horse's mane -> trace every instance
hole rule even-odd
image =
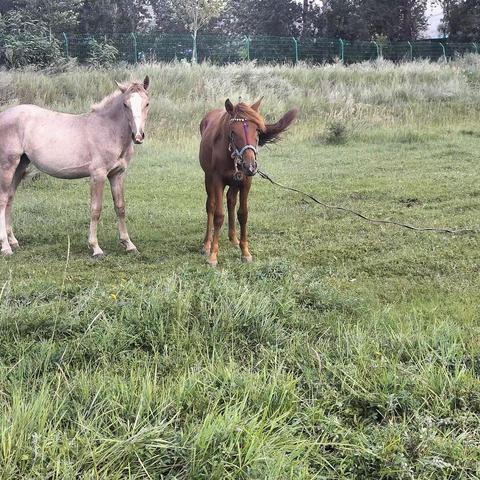
[[[113,104],[123,93],[132,93],[145,91],[142,82],[131,82],[133,83],[120,85],[115,91],[104,98],[99,102],[91,106],[91,112],[97,112],[106,108]]]
[[[263,118],[258,112],[251,108],[248,104],[241,102],[234,107],[234,111],[233,118],[241,118],[251,122],[255,123],[257,127],[261,132],[265,132],[266,128],[265,120]],[[224,120],[226,124],[230,119],[230,116],[226,115]]]

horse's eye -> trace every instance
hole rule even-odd
[[[148,103],[147,102],[146,107],[149,107],[150,104]]]
[[[129,108],[128,107],[127,103],[124,102],[123,104],[125,108]]]

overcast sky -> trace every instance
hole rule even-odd
[[[429,23],[429,27],[425,35],[427,37],[438,37],[441,35],[438,31],[438,27],[441,21],[443,16],[442,9],[439,5],[434,7],[429,7],[428,11]]]

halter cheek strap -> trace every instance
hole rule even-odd
[[[231,153],[232,158],[236,160],[235,166],[236,171],[239,163],[240,165],[243,161],[243,157],[244,153],[248,150],[252,150],[256,158],[258,154],[258,148],[255,146],[249,143],[248,134],[248,124],[246,119],[242,118],[234,118],[229,122],[242,122],[245,138],[246,144],[243,148],[239,150],[235,144],[233,140],[232,135],[230,135],[230,142],[229,149]]]

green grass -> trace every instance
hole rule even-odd
[[[368,214],[427,226],[479,226],[480,70],[475,57],[447,65],[418,63],[396,66],[382,63],[340,67],[288,67],[151,65],[134,70],[91,71],[78,70],[50,75],[32,72],[0,72],[3,108],[17,102],[32,102],[67,111],[82,111],[110,91],[113,79],[141,78],[148,71],[152,85],[152,110],[145,144],[137,149],[126,182],[127,212],[130,235],[142,254],[136,258],[126,255],[117,240],[115,218],[109,192],[105,193],[99,240],[107,255],[97,262],[89,257],[87,244],[88,214],[88,181],[60,181],[43,175],[20,186],[14,207],[15,233],[23,247],[12,258],[0,259],[0,478],[331,479],[480,479],[480,393],[479,236],[451,236],[415,233],[394,227],[375,226],[337,212],[327,210],[255,177],[250,204],[250,244],[255,263],[245,266],[223,230],[217,269],[208,268],[199,253],[205,225],[203,178],[197,159],[198,124],[204,111],[222,104],[227,96],[252,100],[265,93],[263,112],[272,120],[294,105],[301,108],[300,120],[282,142],[261,151],[261,166],[278,181],[309,191],[323,200],[361,210]],[[341,125],[341,142],[331,141],[332,128]]]

